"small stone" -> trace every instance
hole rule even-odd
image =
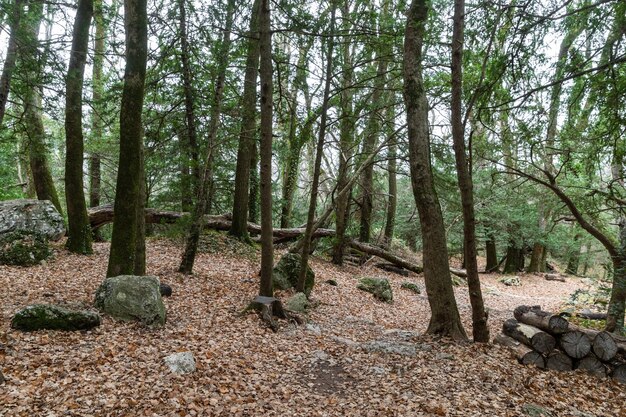
[[[322,333],[321,328],[318,324],[312,323],[308,323],[305,325],[305,329],[319,336]]]
[[[312,355],[313,355],[314,359],[320,361],[324,361],[328,360],[330,356],[327,353],[322,350],[317,350],[315,351],[314,351]]]
[[[526,416],[531,417],[554,417],[554,415],[548,410],[540,406],[535,404],[530,403],[522,405],[522,410]]]
[[[454,359],[454,355],[446,353],[440,353],[435,356],[435,358],[438,360],[450,360]]]
[[[186,352],[181,352],[170,355],[164,358],[164,361],[171,371],[178,374],[186,374],[190,373],[195,372],[196,368],[196,363],[193,354],[189,351],[184,351]]]
[[[159,287],[160,293],[162,296],[169,297],[172,295],[172,289],[169,285],[164,283],[160,283]]]
[[[516,276],[511,276],[507,277],[503,277],[498,281],[500,282],[507,286],[521,286],[522,284],[520,278]]]
[[[411,331],[399,329],[387,329],[389,330],[385,330],[383,334],[385,337],[392,338],[400,339],[405,341],[413,339],[419,336],[419,334],[420,333]]]
[[[369,352],[378,352],[392,354],[397,354],[405,356],[414,356],[416,353],[416,349],[414,344],[403,342],[396,342],[381,340],[377,340],[362,344],[363,349]]]
[[[369,369],[373,374],[378,375],[385,375],[388,373],[386,369],[384,367],[380,367],[375,366],[371,367]]]
[[[327,284],[333,286],[338,286],[338,284],[336,280],[332,279],[329,279],[324,282]]]
[[[304,293],[297,293],[285,301],[285,307],[289,310],[296,312],[303,312],[308,308],[309,304],[307,297]]]

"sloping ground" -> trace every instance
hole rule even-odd
[[[9,330],[9,320],[18,309],[33,302],[78,303],[89,305],[106,269],[108,244],[96,244],[96,255],[82,258],[58,249],[56,259],[46,265],[23,269],[0,266],[0,335],[8,332],[0,342],[0,366],[7,380],[0,388],[0,416],[482,416],[626,416],[626,387],[577,372],[562,374],[523,367],[503,348],[490,345],[454,344],[421,336],[427,326],[429,312],[426,298],[399,288],[405,278],[370,268],[336,267],[318,259],[313,262],[318,284],[312,296],[321,303],[310,315],[311,323],[306,327],[286,327],[276,334],[265,328],[255,314],[238,315],[257,292],[257,265],[248,259],[226,254],[201,254],[193,277],[186,277],[176,273],[180,249],[162,240],[149,243],[149,273],[172,285],[175,295],[166,301],[169,321],[163,330],[147,330],[132,324],[119,324],[106,317],[101,328],[81,333],[46,332],[22,333]],[[547,310],[556,308],[566,296],[582,285],[576,281],[548,282],[537,276],[522,276],[523,287],[508,288],[497,282],[496,276],[483,276],[486,304],[490,308],[493,335],[518,304],[540,304]],[[383,304],[355,288],[359,275],[389,276],[394,292],[395,304]],[[191,349],[199,367],[193,375],[180,376],[172,374],[162,361],[165,355]],[[470,315],[466,287],[456,290],[468,332]],[[339,284],[336,288],[322,282],[333,277]],[[409,280],[423,284],[421,277],[413,276]]]

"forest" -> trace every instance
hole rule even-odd
[[[0,416],[60,415],[241,416],[621,416],[626,415],[626,4],[621,0],[328,0],[308,3],[300,0],[75,0],[0,0],[0,286]]]

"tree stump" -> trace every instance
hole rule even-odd
[[[611,334],[605,331],[601,331],[593,339],[592,344],[592,348],[594,353],[600,360],[605,361],[609,361],[615,357],[618,350],[618,346]]]
[[[570,331],[560,336],[560,344],[564,351],[571,357],[575,359],[580,359],[588,355],[591,350],[591,339],[584,333],[575,329],[575,331]]]
[[[494,339],[494,343],[508,347],[514,354],[520,363],[524,365],[534,365],[542,369],[546,368],[545,358],[539,353],[529,347],[514,339],[503,334],[498,334]]]
[[[540,306],[527,306],[523,305],[516,308],[515,307],[514,314],[515,319],[522,323],[536,327],[552,334],[561,334],[567,332],[569,327],[569,324],[567,320],[561,316],[552,314],[548,312],[542,311]]]
[[[558,351],[554,351],[548,355],[546,361],[546,365],[547,369],[559,371],[571,371],[573,368],[573,363],[570,357],[562,352]]]
[[[607,369],[605,365],[599,360],[597,356],[591,353],[578,362],[576,369],[584,370],[589,373],[595,376],[600,377],[607,377]]]
[[[552,351],[556,345],[556,341],[553,336],[535,327],[521,323],[514,319],[508,319],[503,325],[503,330],[504,334],[513,338],[531,347],[538,352],[546,354]]]
[[[288,317],[279,299],[273,297],[261,296],[256,296],[252,301],[248,307],[248,310],[253,310],[258,311],[263,321],[276,333],[278,330],[279,326],[274,317],[285,319]]]

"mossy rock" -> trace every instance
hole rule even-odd
[[[291,297],[287,299],[285,303],[285,307],[289,310],[296,312],[304,312],[309,306],[309,301],[304,293],[296,293]]]
[[[296,287],[300,271],[301,259],[300,254],[288,253],[283,255],[273,270],[273,280],[274,288],[278,290],[285,290]],[[315,280],[315,274],[308,264],[307,267],[304,292],[309,297],[314,286]]]
[[[27,307],[17,313],[12,319],[11,326],[15,329],[26,331],[33,331],[46,329],[51,330],[62,330],[66,331],[87,330],[100,325],[100,316],[95,312],[84,310],[73,310],[54,305],[42,304],[36,304]]]
[[[389,282],[386,278],[377,278],[365,277],[360,279],[357,288],[370,293],[373,294],[376,299],[389,303],[393,302],[393,294],[392,289]]]
[[[507,286],[521,286],[522,284],[520,278],[517,276],[507,276],[509,277],[504,277],[499,280],[499,282],[500,282]]]
[[[401,288],[411,291],[416,294],[421,294],[421,290],[417,284],[409,282],[404,282],[401,284]]]
[[[52,253],[47,238],[42,233],[19,230],[0,235],[0,264],[23,266],[30,266],[38,264],[43,260],[49,258]]]
[[[166,313],[160,290],[160,283],[158,277],[125,275],[105,279],[96,292],[95,303],[96,308],[118,320],[127,321],[138,321],[148,326],[158,327],[164,325],[166,320]]]

